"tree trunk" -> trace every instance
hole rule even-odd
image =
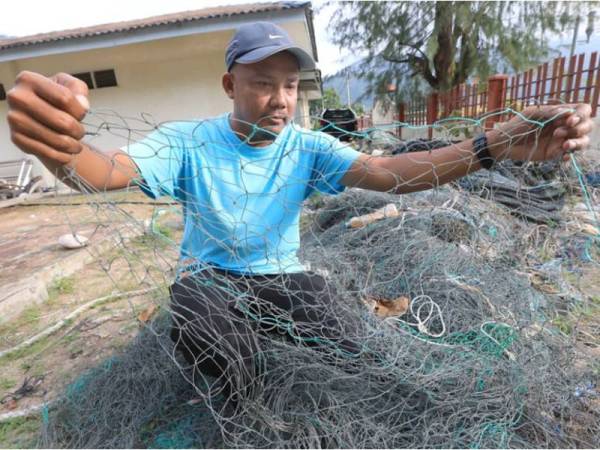
[[[436,1],[435,22],[435,28],[437,31],[437,37],[438,47],[434,59],[434,63],[435,75],[437,79],[437,86],[431,86],[441,91],[447,91],[452,87],[453,69],[456,47],[453,32],[453,10],[454,6],[453,2],[444,2]]]

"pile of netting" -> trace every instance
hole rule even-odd
[[[255,292],[283,285],[291,297],[302,298],[302,286],[289,278],[261,279],[258,284],[231,278],[216,270],[190,290],[210,290],[218,301],[230,299],[226,315],[197,318],[197,338],[244,326],[244,335],[221,335],[211,349],[227,357],[227,379],[198,372],[181,351],[174,349],[173,328],[174,312],[168,298],[161,302],[161,312],[128,346],[69,385],[62,396],[44,412],[41,447],[113,448],[136,447],[171,448],[207,447],[270,448],[417,448],[599,447],[600,407],[593,391],[584,387],[597,378],[591,366],[576,358],[573,340],[552,324],[557,310],[573,299],[567,295],[547,295],[533,287],[527,265],[539,244],[537,228],[502,205],[455,185],[401,196],[352,189],[336,197],[309,199],[303,218],[301,260],[321,283],[322,297],[303,306],[302,314],[331,318],[320,326],[302,329],[291,312],[260,300]],[[242,348],[258,349],[248,361]]]

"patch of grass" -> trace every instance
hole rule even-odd
[[[71,276],[55,278],[48,289],[49,301],[55,300],[57,298],[62,295],[68,294],[72,294],[74,291],[74,277]]]
[[[173,234],[172,229],[164,225],[158,224],[159,223],[155,224],[153,228],[153,232],[162,236],[168,239],[172,239],[173,238]]]
[[[563,333],[567,335],[571,335],[576,327],[583,326],[588,322],[599,316],[600,312],[600,299],[593,297],[588,301],[570,305],[567,314],[558,314],[551,322]]]
[[[114,263],[115,260],[119,258],[126,258],[128,255],[126,248],[120,245],[111,248],[111,249],[105,252],[100,256],[100,260],[107,261]]]
[[[21,315],[20,318],[21,321],[29,324],[38,322],[41,316],[41,309],[39,305],[35,304],[36,305],[31,305],[26,308]]]
[[[163,248],[167,246],[168,242],[159,234],[151,232],[147,232],[133,238],[132,237],[131,243],[139,249],[150,249]]]
[[[548,262],[555,258],[556,256],[556,248],[552,245],[546,246],[548,245],[541,245],[538,252],[538,256],[541,262]]]
[[[563,270],[562,275],[563,279],[564,279],[569,283],[573,285],[575,285],[579,282],[580,276],[573,272],[565,270]]]
[[[30,355],[39,353],[46,349],[49,345],[49,338],[47,337],[41,339],[33,344],[27,347],[21,349],[17,351],[6,355],[0,358],[0,366],[5,362],[15,361],[26,357]],[[32,366],[28,363],[30,368]]]
[[[591,364],[591,370],[595,377],[600,377],[600,362],[598,361],[593,361]]]
[[[34,304],[29,306],[19,314],[19,316],[0,326],[0,336],[14,336],[21,328],[37,324],[41,318],[42,312],[40,305]]]
[[[16,385],[16,381],[8,378],[0,378],[0,389],[4,390],[8,390],[12,388]]]
[[[14,320],[13,320],[11,325],[15,328],[19,328],[26,325],[33,324],[37,323],[41,317],[42,311],[40,305],[34,304],[29,306]]]
[[[42,361],[37,361],[37,362],[33,364],[29,373],[31,376],[40,377],[41,377],[48,373],[48,371],[44,365]]]
[[[598,307],[600,307],[600,296],[591,296],[590,298],[590,302],[594,305]]]
[[[41,425],[41,416],[38,414],[30,417],[20,417],[5,421],[0,423],[0,448],[32,448],[36,447]]]
[[[568,317],[562,316],[563,315],[558,315],[552,320],[552,324],[558,328],[562,333],[568,336],[572,334],[573,328],[572,324]]]
[[[300,232],[303,233],[309,230],[310,227],[313,222],[314,221],[312,217],[308,216],[309,215],[302,214],[300,217],[299,222]]]
[[[312,209],[317,209],[321,208],[325,206],[325,196],[315,191],[309,198],[306,202]]]
[[[579,318],[590,318],[594,316],[597,312],[597,308],[593,306],[589,305],[578,305],[573,308],[572,314],[576,319]]]
[[[573,304],[571,306],[568,313],[576,319],[582,318],[591,319],[599,316],[600,312],[600,298],[596,296],[591,296],[587,300]]]
[[[136,236],[131,239],[131,243],[139,248],[154,249],[158,248],[162,249],[171,245],[174,238],[174,232],[172,228],[166,225],[155,222],[149,230],[140,235]],[[131,253],[127,251],[125,253],[129,255]]]
[[[64,335],[61,340],[62,340],[63,343],[68,344],[72,343],[76,341],[80,338],[80,333],[77,331]]]

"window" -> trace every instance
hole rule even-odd
[[[76,73],[71,75],[85,82],[89,89],[94,89],[93,81],[92,80],[92,76],[90,72],[85,72],[81,73]]]
[[[117,82],[115,73],[114,69],[106,69],[108,70],[103,70],[91,72],[87,72],[75,73],[71,75],[85,82],[89,89],[110,87],[117,86]]]
[[[0,83],[0,101],[2,101],[6,99],[6,93],[3,84]]]
[[[113,69],[97,71],[93,72],[96,87],[99,88],[117,86],[117,82],[115,73]]]

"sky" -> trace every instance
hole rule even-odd
[[[0,16],[0,35],[20,36],[119,21],[135,19],[174,12],[234,4],[240,4],[266,0],[105,0],[99,2],[88,2],[84,0],[29,0],[27,1],[3,1]],[[330,40],[328,34],[328,26],[334,7],[324,7],[324,0],[313,1],[315,30],[319,59],[319,67],[324,75],[332,74],[359,58],[347,51],[340,51]]]
[[[103,0],[94,3],[83,0],[32,0],[10,1],[4,0],[2,4],[0,19],[0,35],[20,36],[92,25],[134,19],[181,11],[233,4],[240,4],[266,0]],[[315,31],[319,56],[319,66],[324,76],[331,75],[358,60],[361,56],[344,49],[340,50],[330,39],[330,21],[336,5],[325,6],[325,0],[313,0]],[[589,44],[585,43],[584,24],[581,28],[577,50],[583,52],[599,49],[600,37],[597,30]],[[562,38],[555,37],[552,41],[553,46],[562,43],[562,52],[568,54],[568,49],[572,36],[567,32]]]

